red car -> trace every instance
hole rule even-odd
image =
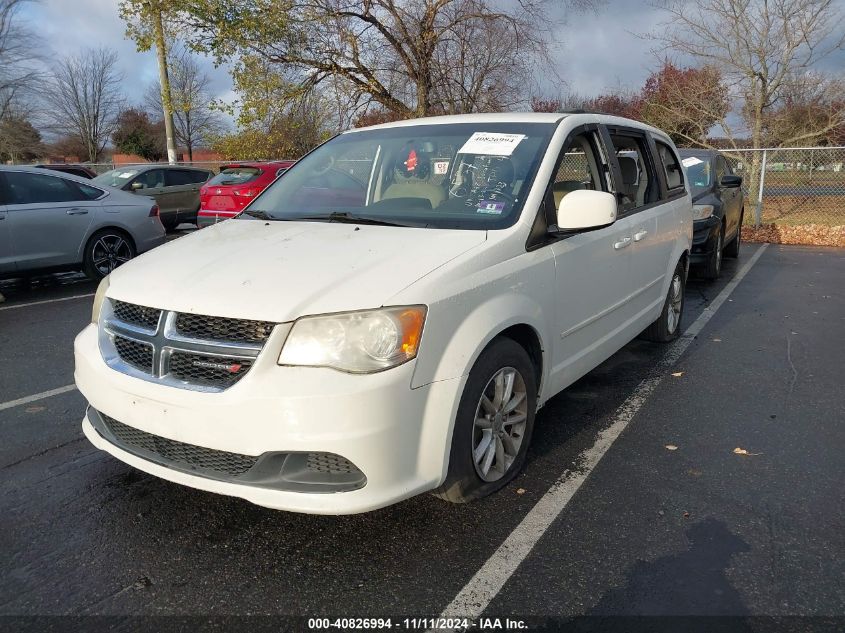
[[[280,175],[294,164],[294,161],[274,161],[272,162],[240,163],[221,166],[220,173],[208,181],[200,190],[200,207],[197,217],[197,227],[202,228],[237,215],[262,191]]]

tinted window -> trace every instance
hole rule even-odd
[[[236,167],[225,169],[219,174],[215,176],[209,181],[208,185],[241,185],[253,181],[262,173],[260,169],[253,167]]]
[[[77,187],[85,198],[91,200],[95,200],[101,197],[105,193],[101,190],[90,186],[85,184],[79,183],[74,183],[74,186]]]
[[[618,189],[622,196],[623,211],[632,211],[647,204],[658,200],[659,192],[655,175],[650,161],[645,136],[616,134],[611,136],[613,147],[620,167],[621,183]]]
[[[72,202],[86,199],[82,192],[72,183],[61,178],[47,175],[18,172],[5,172],[9,199],[8,204],[34,204]]]
[[[663,169],[668,189],[671,194],[678,190],[683,188],[684,183],[683,178],[683,171],[679,159],[673,150],[667,145],[660,141],[656,141],[656,145],[660,162]]]
[[[208,179],[214,175],[213,172],[203,171],[193,171],[193,183],[205,183]]]
[[[196,183],[195,176],[195,172],[186,170],[172,169],[170,170],[166,170],[166,186],[182,186]]]

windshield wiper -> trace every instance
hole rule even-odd
[[[327,220],[330,222],[347,223],[373,225],[403,227],[426,226],[422,224],[412,224],[386,220],[370,217],[351,214],[347,212],[332,212],[327,215],[311,216],[289,218],[293,220]]]

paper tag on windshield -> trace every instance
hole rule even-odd
[[[131,177],[134,173],[135,172],[125,172],[118,174],[118,176],[116,177],[123,179],[127,179]]]
[[[433,163],[434,171],[434,175],[443,175],[448,173],[449,161],[436,161]]]
[[[682,164],[686,167],[690,167],[705,162],[700,159],[695,157],[689,157],[682,160]]]
[[[490,133],[480,132],[476,132],[468,139],[457,153],[502,156],[510,156],[517,146],[527,136],[520,134]]]

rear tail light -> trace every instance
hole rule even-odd
[[[253,197],[257,195],[260,191],[260,189],[254,188],[249,188],[245,189],[236,189],[232,191],[235,196],[246,197]]]
[[[149,215],[149,217],[159,217],[160,213],[160,209],[158,205],[153,205],[150,210]]]

